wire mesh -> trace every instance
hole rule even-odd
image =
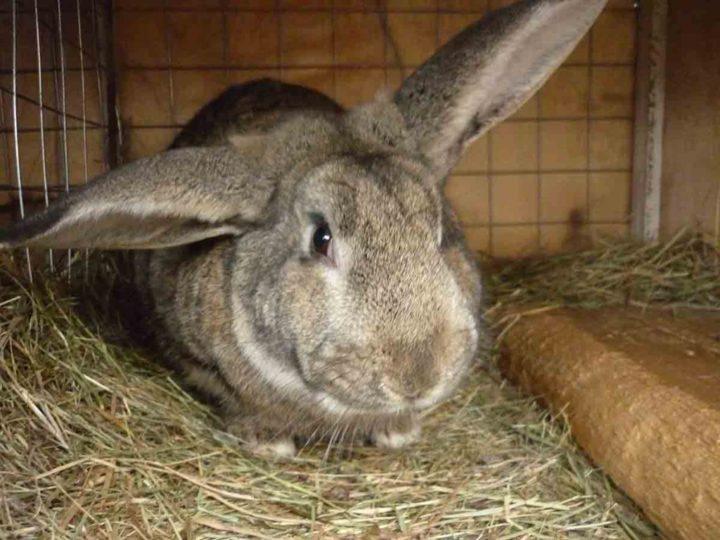
[[[90,177],[107,169],[111,150],[108,145],[108,111],[113,110],[107,99],[107,87],[114,80],[107,60],[111,52],[106,30],[111,23],[112,7],[110,0],[1,0],[0,5],[0,26],[10,30],[0,33],[0,131],[1,138],[0,179],[0,225],[22,218],[47,206],[60,194],[86,182]],[[70,276],[72,261],[79,256],[87,258],[87,253],[55,252],[37,253],[26,250],[22,254],[28,277],[32,280],[33,268],[39,265],[62,269]]]
[[[163,150],[192,115],[228,85],[267,76],[316,88],[349,107],[372,98],[383,86],[388,90],[454,33],[505,1],[499,0],[453,1],[411,0],[276,0],[241,2],[230,0],[176,1],[166,0],[99,0],[0,0],[0,27],[17,30],[0,34],[0,115],[0,223],[19,217],[21,209],[28,214],[50,203],[56,195],[83,183],[117,161],[128,161]],[[631,167],[634,9],[632,2],[618,0],[609,8],[584,43],[529,105],[474,145],[450,178],[449,191],[474,250],[513,257],[527,248],[562,250],[566,241],[598,231],[626,231]],[[68,253],[49,253],[46,262],[67,272]],[[594,160],[593,151],[606,159]]]

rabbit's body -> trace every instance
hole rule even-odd
[[[390,433],[414,430],[413,411],[396,408],[372,410],[352,406],[352,401],[372,392],[373,380],[364,380],[360,372],[350,379],[366,389],[346,385],[348,403],[328,401],[323,394],[310,389],[301,376],[290,377],[297,362],[289,342],[266,317],[290,316],[282,311],[282,271],[297,257],[294,243],[284,252],[261,231],[242,236],[207,240],[204,244],[135,253],[136,274],[141,297],[146,299],[154,315],[154,325],[163,355],[190,383],[221,405],[231,430],[246,440],[277,439],[286,447],[288,436],[307,437],[330,434],[358,437],[367,434],[381,440]],[[429,174],[421,159],[414,161],[392,147],[402,145],[396,119],[377,123],[375,114],[342,115],[342,108],[313,91],[265,79],[229,89],[201,111],[174,143],[175,147],[190,139],[193,145],[228,145],[234,137],[273,132],[273,138],[281,143],[283,159],[260,169],[283,179],[285,192],[320,168],[335,167],[373,179],[370,188],[382,190],[386,205],[388,233],[402,217],[403,204],[427,203],[411,199],[416,190],[397,190],[398,179],[410,175],[413,188],[419,175]],[[479,319],[480,285],[474,262],[464,247],[463,238],[448,206],[443,204],[438,194],[427,189],[432,204],[404,211],[435,214],[429,218],[443,220],[443,266],[436,278],[447,283],[447,291],[433,293],[447,300],[464,301],[464,323],[458,326],[457,350],[466,357],[446,375],[448,392],[462,375],[473,356],[478,338],[486,335]],[[383,310],[396,311],[412,307],[413,283],[419,288],[422,282],[406,274],[392,276],[369,267],[378,274],[366,288],[382,289]],[[357,221],[381,212],[375,196],[368,196],[369,208],[359,199],[342,202],[349,235],[361,228]],[[274,232],[289,209],[282,207],[292,200],[280,197],[269,206],[265,228]],[[264,369],[248,360],[244,342],[260,347]],[[264,242],[276,249],[275,257],[257,258]],[[362,313],[357,313],[358,324],[393,324],[389,319],[362,321]],[[264,108],[268,101],[291,107]],[[362,299],[372,292],[358,292]],[[417,307],[420,312],[431,306],[421,305]],[[400,332],[395,324],[391,333]]]
[[[270,79],[263,79],[232,86],[198,111],[173,141],[171,148],[220,145],[227,144],[230,136],[251,132],[259,133],[266,132],[290,117],[311,112],[326,115],[331,118],[342,114],[345,110],[332,99],[317,91],[296,85],[283,83]]]
[[[192,384],[218,402],[231,430],[257,452],[287,455],[295,452],[294,437],[369,437],[379,446],[400,447],[418,435],[417,415],[445,399],[459,385],[487,335],[479,314],[482,295],[479,275],[457,222],[441,191],[446,177],[469,143],[520,107],[565,59],[601,11],[607,0],[524,0],[492,13],[450,41],[405,81],[394,95],[348,112],[319,92],[267,80],[231,88],[201,110],[178,137],[169,151],[119,168],[72,193],[40,215],[29,218],[0,233],[0,247],[87,247],[134,250],[135,281],[163,356]]]

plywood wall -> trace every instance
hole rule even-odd
[[[717,242],[720,231],[720,4],[715,0],[673,0],[669,2],[668,49],[666,89],[666,122],[663,155],[662,207],[661,220],[663,236],[669,237],[682,227],[698,227],[711,239]]]

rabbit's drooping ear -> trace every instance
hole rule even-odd
[[[490,128],[513,113],[531,97],[572,51],[603,9],[607,0],[522,0],[512,5],[489,14],[451,40],[405,81],[394,97],[411,135],[415,137],[421,151],[429,158],[439,175],[445,175],[454,165],[467,145]]]
[[[0,249],[19,246],[57,248],[151,249],[180,245],[222,235],[241,234],[248,224],[259,219],[273,191],[272,186],[253,175],[241,153],[230,147],[188,148],[172,150],[134,162],[110,172],[71,193],[42,212],[0,231]]]

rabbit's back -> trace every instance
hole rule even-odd
[[[171,148],[177,148],[189,146],[211,146],[224,144],[229,136],[253,132],[264,133],[291,115],[308,112],[322,113],[334,116],[342,113],[344,109],[332,99],[318,91],[297,85],[285,83],[271,79],[263,79],[231,86],[221,94],[198,111],[172,143]]]

